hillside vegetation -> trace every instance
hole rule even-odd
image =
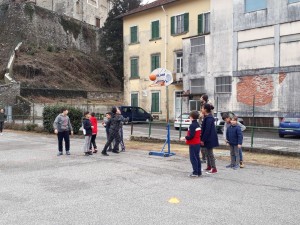
[[[112,68],[104,59],[96,55],[88,55],[77,50],[72,49],[62,50],[50,46],[46,49],[23,45],[14,65],[14,76],[15,80],[20,81],[22,87],[39,88],[64,89],[85,90],[120,90],[121,86],[120,82],[118,81]]]

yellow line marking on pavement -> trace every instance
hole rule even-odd
[[[177,204],[181,202],[176,198],[174,197],[172,198],[170,198],[168,202],[172,204]]]

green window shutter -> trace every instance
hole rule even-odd
[[[151,25],[151,29],[152,33],[151,34],[151,38],[154,39],[155,37],[155,22],[152,22]]]
[[[132,27],[130,28],[131,30],[131,43],[136,43],[137,41],[137,26]]]
[[[152,36],[151,37],[152,39],[159,38],[159,21],[153,21],[152,24]]]
[[[159,112],[159,93],[152,93],[152,104],[151,111],[154,112]]]
[[[160,28],[159,23],[160,25],[159,21],[156,21],[156,28],[155,26],[156,34],[156,38],[159,38],[160,36]]]
[[[139,107],[138,106],[138,94],[131,94],[131,106]]]
[[[202,34],[203,32],[203,14],[199,14],[201,15],[198,15],[198,34]]]
[[[134,78],[138,77],[139,76],[138,73],[138,59],[131,59],[131,77]]]
[[[175,33],[175,17],[173,17],[175,16],[171,17],[171,35],[174,35]]]
[[[160,67],[160,56],[158,55],[152,55],[151,58],[151,72],[156,69]]]
[[[184,16],[184,31],[187,32],[189,31],[189,13],[185,13]]]
[[[151,56],[151,73],[155,68],[155,56]]]

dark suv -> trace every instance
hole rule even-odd
[[[129,118],[129,122],[143,122],[152,121],[153,119],[153,118],[150,113],[147,112],[143,109],[139,107],[131,106],[120,106],[119,108],[121,112],[121,115],[126,118]]]
[[[233,112],[228,111],[226,112],[216,112],[214,113],[214,117],[216,122],[217,130],[217,132],[222,134],[223,132],[223,127],[225,123],[225,122],[222,118],[224,114],[228,114],[232,119],[235,115],[236,116]],[[244,123],[243,119],[238,117],[238,122],[240,122],[241,124],[245,124]]]

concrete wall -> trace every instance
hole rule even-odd
[[[182,51],[183,49],[182,39],[185,38],[197,35],[198,14],[209,11],[210,4],[209,0],[191,0],[187,1],[180,1],[165,5],[166,15],[160,6],[156,8],[138,13],[125,17],[123,25],[124,31],[124,96],[125,104],[131,104],[131,93],[139,93],[139,105],[146,110],[150,111],[151,107],[151,93],[156,91],[160,92],[160,107],[161,113],[158,114],[159,118],[162,119],[166,118],[166,91],[164,87],[148,87],[151,83],[148,77],[151,72],[151,54],[160,54],[160,63],[161,67],[165,67],[173,73],[175,78],[176,71],[175,56],[177,51]],[[182,14],[184,13],[189,13],[189,32],[178,36],[171,36],[170,19],[173,16]],[[175,91],[182,91],[182,84],[169,86],[169,97],[170,119],[174,119],[175,115],[179,115],[175,111]],[[140,77],[137,79],[130,79],[130,57],[139,57],[139,73]],[[151,22],[156,20],[160,20],[160,33],[161,39],[151,41]],[[134,45],[130,44],[130,27],[138,25],[138,35],[139,43]],[[167,49],[165,53],[165,46],[167,46]]]
[[[255,104],[258,117],[259,116],[279,117],[288,112],[300,112],[300,105],[295,102],[299,93],[298,88],[300,84],[300,51],[297,50],[300,48],[300,3],[288,4],[288,0],[268,0],[267,9],[257,11],[248,13],[244,13],[244,0],[234,0],[233,28],[234,30],[233,36],[237,37],[234,45],[237,50],[234,49],[233,73],[235,77],[237,89],[237,102],[234,106],[234,110],[241,112],[249,111],[253,102],[253,97],[255,94]]]

